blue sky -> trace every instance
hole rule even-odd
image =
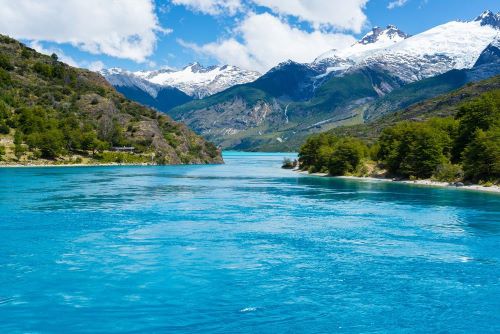
[[[496,12],[500,11],[500,2],[495,0],[266,0],[46,0],[42,2],[34,0],[0,0],[0,33],[8,34],[45,53],[56,52],[62,60],[76,66],[98,69],[104,67],[121,67],[132,70],[151,69],[166,67],[180,68],[191,62],[198,61],[205,65],[228,63],[263,72],[280,61],[291,59],[299,61],[311,61],[316,56],[332,48],[342,48],[363,36],[373,26],[383,26],[394,24],[407,33],[416,34],[432,27],[455,19],[470,20],[486,9]]]

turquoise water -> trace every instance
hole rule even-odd
[[[226,166],[39,168],[0,169],[0,333],[166,333],[358,333],[363,332],[394,333],[500,333],[500,195],[402,185],[303,176],[279,168],[284,154],[256,154],[226,153]]]

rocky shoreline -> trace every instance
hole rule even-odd
[[[488,187],[480,185],[464,185],[460,183],[455,183],[441,182],[430,180],[398,180],[389,178],[367,177],[345,176],[331,176],[326,173],[310,173],[296,169],[292,170],[298,173],[307,175],[312,176],[333,178],[346,179],[350,179],[364,181],[391,182],[414,185],[432,187],[438,187],[455,189],[460,190],[479,191],[484,192],[495,193],[500,194],[500,186],[493,185]]]

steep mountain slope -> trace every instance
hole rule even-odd
[[[364,49],[365,45],[358,43],[351,47],[344,50],[330,52],[318,58],[323,61],[334,55],[336,62],[338,58],[355,63],[351,70],[361,67],[368,67],[385,71],[407,83],[416,81],[444,73],[453,69],[471,68],[475,63],[480,55],[487,46],[497,39],[500,27],[500,15],[487,11],[474,20],[467,22],[454,21],[436,27],[411,37],[399,40],[392,44],[382,43],[380,48],[375,42],[375,47]]]
[[[273,85],[273,80],[268,81],[264,77],[251,84],[237,86],[205,99],[196,100],[173,109],[168,113],[174,118],[185,123],[197,132],[223,146],[235,149],[246,150],[291,150],[295,148],[287,144],[290,139],[297,136],[305,136],[311,133],[328,129],[331,125],[359,123],[366,104],[378,98],[378,92],[388,87],[399,87],[399,83],[383,73],[365,69],[360,70],[341,77],[332,77],[319,87],[311,98],[304,100],[292,99],[288,96],[283,96],[279,85]],[[289,80],[290,85],[294,86],[294,80]]]
[[[494,42],[486,48],[471,69],[453,70],[437,76],[429,78],[406,85],[394,90],[380,98],[369,107],[365,112],[364,119],[369,121],[380,117],[391,112],[405,108],[415,103],[452,91],[469,83],[486,79],[494,76],[500,74],[500,50],[498,47],[498,43]]]
[[[433,117],[444,117],[455,116],[461,104],[473,100],[483,93],[500,90],[500,75],[477,82],[467,84],[466,86],[448,93],[414,104],[409,107],[368,122],[364,124],[343,127],[339,127],[331,130],[331,133],[356,137],[371,141],[375,140],[379,135],[383,129],[404,120],[423,121]],[[456,70],[449,73],[464,73]]]
[[[168,86],[161,86],[135,76],[133,73],[124,71],[117,69],[108,69],[101,71],[101,73],[111,85],[115,86],[115,89],[130,99],[147,106],[152,107],[161,112],[167,112],[174,107],[181,105],[192,100],[193,98],[176,88]]]
[[[500,28],[497,23],[499,15],[487,12],[471,22],[450,22],[415,36],[408,36],[395,27],[390,26],[385,29],[376,28],[348,49],[339,51],[335,50],[319,57],[312,64],[299,64],[290,61],[279,65],[252,83],[237,86],[210,97],[174,108],[169,112],[174,119],[183,121],[199,133],[224,147],[248,150],[294,150],[301,139],[314,132],[326,131],[338,126],[362,123],[443,93],[456,89],[466,84],[500,74],[497,45]]]
[[[216,147],[195,134],[184,125],[174,122],[167,116],[128,100],[118,93],[114,89],[103,77],[96,73],[71,67],[58,61],[56,56],[49,57],[38,53],[13,39],[0,35],[0,141],[3,163],[36,163],[42,159],[46,163],[72,163],[76,161],[87,163],[112,162],[154,162],[162,164],[201,163],[223,162]],[[108,151],[117,146],[121,147],[126,146],[135,153],[118,153]]]

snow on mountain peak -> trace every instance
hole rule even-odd
[[[408,36],[394,26],[389,26],[385,29],[376,26],[360,40],[350,47],[342,50],[332,50],[318,57],[313,64],[324,71],[325,75],[341,75],[347,71],[365,67],[377,68],[390,74],[404,82],[411,82],[438,75],[453,69],[471,68],[477,61],[482,52],[490,45],[496,45],[500,36],[500,15],[487,10],[473,21],[452,21],[438,26],[413,36]]]
[[[384,29],[379,27],[375,27],[360,40],[348,48],[341,50],[336,50],[334,49],[319,56],[314,62],[315,63],[323,62],[328,59],[343,59],[344,61],[348,60],[357,61],[366,57],[375,51],[385,49],[394,45],[408,38],[410,36],[393,25],[389,25]]]
[[[156,98],[161,87],[161,86],[151,83],[144,79],[136,75],[132,72],[119,68],[110,68],[99,71],[100,74],[105,77],[108,82],[112,85],[116,87],[134,87],[139,89],[147,93],[152,97]]]
[[[145,81],[151,83],[154,88],[161,87],[174,87],[195,98],[202,98],[217,93],[235,85],[246,83],[256,80],[261,74],[257,72],[244,70],[234,66],[229,65],[205,67],[197,62],[193,62],[180,70],[175,70],[168,68],[152,71],[143,71],[131,72],[117,68],[112,68],[101,71],[101,74],[115,85],[122,86],[133,84],[137,86]],[[155,92],[149,86],[148,93],[154,97]]]
[[[480,22],[481,26],[489,25],[497,29],[500,29],[500,13],[494,14],[491,10],[487,10],[484,12],[473,21],[478,22]]]
[[[379,27],[375,27],[360,40],[356,43],[364,45],[376,43],[380,41],[384,42],[387,41],[392,41],[394,44],[409,37],[406,33],[403,32],[393,25],[388,25],[385,30]]]

